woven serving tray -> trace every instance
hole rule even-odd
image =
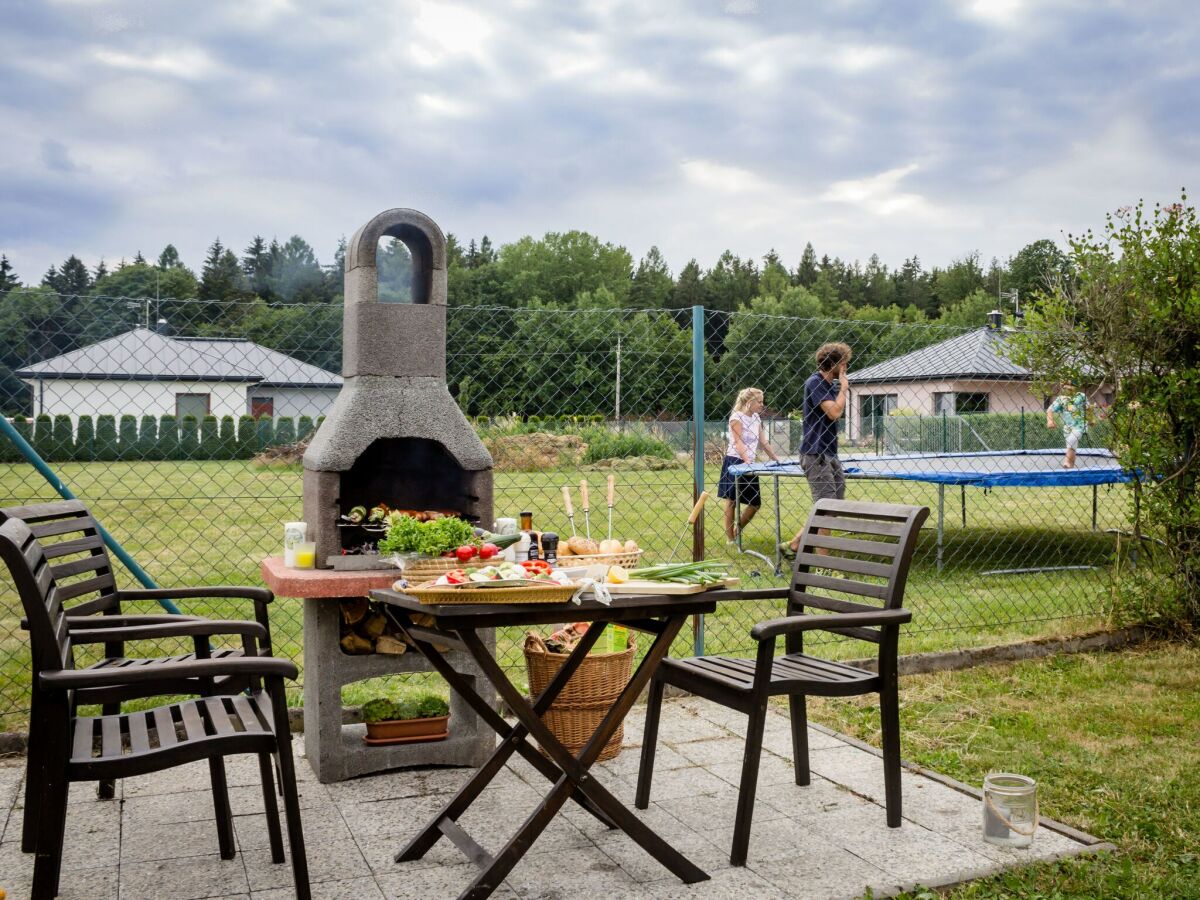
[[[579,588],[578,584],[559,585],[555,584],[537,584],[522,586],[488,588],[470,584],[460,586],[436,585],[432,582],[405,589],[403,593],[417,598],[424,605],[474,604],[508,604],[563,603],[568,602]]]
[[[563,567],[586,566],[592,564],[602,563],[612,565],[617,565],[628,568],[637,566],[644,551],[640,549],[636,551],[604,554],[570,555],[559,555],[558,564]]]

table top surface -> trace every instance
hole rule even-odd
[[[474,628],[557,623],[568,621],[619,621],[670,616],[714,613],[718,600],[734,597],[738,594],[723,589],[688,595],[615,595],[608,606],[590,598],[579,602],[519,604],[425,604],[416,598],[390,589],[370,591],[371,598],[412,612],[431,616],[439,626],[452,628],[458,625]]]
[[[400,570],[394,568],[381,570],[338,571],[330,569],[300,569],[284,567],[283,557],[267,557],[262,560],[260,569],[263,580],[267,587],[280,597],[307,598],[342,598],[367,596],[372,590],[391,587],[401,576]]]

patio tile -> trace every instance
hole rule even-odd
[[[429,898],[457,896],[478,875],[478,870],[473,864],[437,866],[414,871],[377,876],[376,882],[388,900],[429,900]],[[505,900],[510,900],[518,896],[506,882],[490,895]]]
[[[301,821],[307,845],[319,845],[341,840],[352,840],[350,830],[339,811],[329,807],[301,810]],[[234,817],[234,825],[240,848],[245,849],[267,849],[270,845],[265,813]],[[280,825],[285,844],[287,840],[287,827],[286,818],[280,809]]]
[[[765,749],[760,759],[758,779],[759,788],[779,784],[795,784],[794,768],[790,758],[784,758]],[[714,762],[708,766],[709,772],[736,788],[740,783],[742,772],[742,755],[740,747],[737,755],[720,762]]]
[[[653,801],[665,801],[694,796],[698,794],[720,793],[730,790],[730,784],[702,766],[695,766],[660,771],[656,764],[651,785],[650,796]],[[619,800],[628,805],[632,805],[636,792],[637,776],[628,776],[605,785]]]
[[[356,843],[349,839],[330,843],[306,842],[306,855],[311,883],[346,881],[369,877],[372,873]],[[272,863],[269,849],[255,849],[242,852],[250,890],[255,891],[282,889],[290,889],[293,884],[291,857],[287,855],[283,863]]]
[[[745,744],[744,739],[738,737],[726,736],[683,743],[674,744],[675,750],[694,764],[702,766],[710,766],[741,758]]]
[[[817,900],[824,898],[859,898],[869,888],[877,895],[894,893],[899,887],[898,882],[880,869],[859,857],[838,847],[827,846],[817,855],[798,854],[794,857],[759,860],[751,857],[747,867],[773,885],[786,896]]]
[[[424,824],[443,807],[449,797],[440,795],[427,796],[416,796],[399,799],[360,803],[340,809],[347,826],[355,837],[383,834],[400,833]]]
[[[191,900],[231,894],[244,894],[249,892],[246,871],[240,856],[228,861],[213,856],[124,864],[120,868],[120,900]]]
[[[382,900],[385,896],[373,878],[367,877],[317,883],[312,884],[312,900]],[[269,890],[253,892],[250,896],[251,900],[291,900],[294,895],[289,887]]]
[[[663,717],[659,727],[659,740],[674,746],[687,742],[727,737],[731,734],[730,730],[695,713],[678,716]]]
[[[586,850],[540,853],[531,852],[515,866],[506,881],[519,897],[527,898],[569,898],[593,895],[609,895],[624,890],[633,890],[638,885],[620,866],[605,854],[593,849]]]
[[[122,865],[159,860],[215,855],[220,854],[215,820],[184,822],[161,825],[150,823],[138,823],[127,819],[120,838],[120,860]]]
[[[784,892],[757,873],[747,868],[737,867],[709,873],[709,880],[688,885],[668,874],[667,879],[643,885],[643,892],[639,896],[656,898],[660,900],[729,900],[733,898],[753,898],[757,900],[783,900],[790,896],[804,896]]]
[[[656,801],[652,792],[652,804],[661,807],[689,827],[696,828],[715,821],[734,821],[738,797],[737,790],[723,784],[721,791]],[[774,805],[774,798],[769,803],[761,791],[756,794],[754,812],[755,822],[782,817],[785,813]]]
[[[60,878],[60,891],[57,900],[118,900],[118,869],[114,866],[102,868],[92,868],[73,871],[62,871]],[[0,887],[8,888],[7,900],[29,900],[32,875],[32,856],[29,856],[28,872],[21,883],[9,882],[10,872],[0,860]]]
[[[454,793],[473,775],[474,770],[466,768],[447,768],[428,770],[398,770],[320,786],[338,806],[418,796],[433,793]]]
[[[668,813],[653,807],[640,817],[669,844],[710,875],[719,870],[729,867],[728,848],[721,848],[705,837],[685,826]],[[631,838],[620,831],[610,831],[595,838],[595,845],[633,879],[639,882],[659,881],[671,875],[669,871]]]
[[[597,764],[596,769],[605,776],[636,777],[640,767],[640,749],[624,749],[617,757]],[[655,754],[655,773],[680,768],[686,768],[696,765],[693,761],[660,741]]]

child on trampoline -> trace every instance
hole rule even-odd
[[[801,447],[801,464],[809,484],[814,502],[821,499],[844,499],[846,479],[844,470],[838,456],[837,423],[848,404],[849,390],[847,370],[853,352],[846,343],[825,343],[816,352],[817,370],[805,382],[803,405],[803,433]],[[778,548],[783,558],[794,559],[803,534],[801,530],[790,542],[781,542]],[[828,552],[818,547],[817,552],[823,555]],[[828,534],[823,528],[819,533]]]
[[[1047,429],[1055,429],[1054,413],[1059,413],[1062,419],[1065,450],[1063,468],[1074,468],[1077,450],[1081,440],[1088,430],[1087,415],[1089,404],[1086,395],[1071,383],[1063,383],[1063,393],[1058,396],[1047,409]]]
[[[728,420],[727,449],[722,464],[717,496],[725,500],[724,521],[727,538],[731,543],[735,541],[739,532],[753,519],[761,505],[761,493],[757,475],[743,476],[737,480],[737,488],[735,497],[735,480],[728,470],[732,466],[755,461],[760,446],[773,461],[779,460],[767,441],[760,414],[764,408],[764,395],[760,389],[749,387],[740,391]],[[735,500],[742,505],[740,520],[735,525]]]

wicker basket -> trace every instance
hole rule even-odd
[[[636,568],[644,551],[640,549],[636,551],[605,554],[567,555],[558,557],[558,566],[565,567],[584,566],[601,563],[612,565],[617,565],[627,568]]]
[[[453,570],[460,569],[468,571],[496,564],[499,560],[495,558],[485,561],[477,558],[464,563],[455,558],[435,557],[420,559],[405,563],[403,570],[404,577],[417,581],[436,578]]]
[[[568,603],[581,586],[575,583],[564,585],[540,582],[525,586],[500,587],[437,585],[431,582],[406,589],[402,593],[415,597],[424,605]]]
[[[629,630],[629,648],[623,651],[603,654],[588,654],[541,719],[550,730],[574,755],[579,753],[630,679],[636,647],[635,632]],[[530,695],[535,698],[541,693],[568,658],[568,654],[550,653],[540,635],[530,630],[525,638],[524,651],[528,671]],[[598,759],[602,761],[616,757],[622,748],[623,721],[601,750]]]

